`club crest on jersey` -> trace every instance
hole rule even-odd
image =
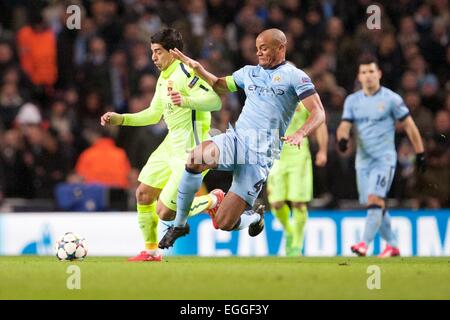
[[[377,108],[379,110],[377,111],[383,112],[385,108],[385,104],[383,102],[379,104]]]
[[[280,82],[281,80],[281,76],[279,75],[275,75],[272,80],[274,82]]]
[[[308,77],[303,77],[302,76],[301,81],[302,84],[306,83],[310,83],[311,81],[312,80]]]

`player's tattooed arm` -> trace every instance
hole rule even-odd
[[[316,92],[301,101],[310,114],[307,120],[301,128],[297,130],[294,134],[290,136],[282,137],[282,141],[283,140],[292,145],[295,145],[300,147],[302,140],[323,123],[325,122],[325,112],[319,96]]]
[[[174,58],[179,60],[185,64],[193,70],[194,70],[195,74],[208,83],[214,90],[217,94],[222,94],[230,92],[228,88],[227,83],[225,78],[219,78],[205,69],[199,62],[189,57],[184,54],[176,48],[170,51],[170,52]]]

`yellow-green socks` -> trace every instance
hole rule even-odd
[[[203,212],[210,207],[211,204],[213,200],[212,199],[210,194],[206,194],[208,195],[198,196],[200,197],[195,197],[192,203],[191,208],[189,212],[189,217],[191,217]]]
[[[297,254],[298,255],[300,254],[303,247],[303,245],[305,225],[307,221],[308,217],[308,213],[307,208],[306,206],[302,206],[302,208],[292,208],[293,218],[293,224],[292,222],[294,236],[293,237],[293,247]]]
[[[158,246],[158,224],[159,218],[156,212],[156,201],[151,204],[145,205],[137,204],[138,217],[138,221],[145,243],[145,250],[157,250]]]
[[[289,206],[285,203],[281,208],[277,209],[272,209],[273,212],[282,225],[285,231],[291,234],[292,230],[292,229],[290,221],[290,211]]]
[[[293,235],[293,230],[292,225],[290,221],[290,210],[289,206],[285,203],[281,208],[277,209],[272,209],[273,212],[282,225],[284,229],[285,235],[285,241],[286,239],[285,247],[286,255],[291,257],[292,253]]]

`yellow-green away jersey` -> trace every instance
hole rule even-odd
[[[220,109],[221,105],[220,98],[206,82],[196,76],[193,71],[176,59],[166,70],[162,71],[158,79],[154,96],[149,107],[141,112],[133,114],[125,114],[123,125],[129,125],[134,126],[154,124],[160,121],[162,116],[167,126],[169,131],[164,143],[168,143],[172,149],[172,155],[177,154],[183,156],[188,151],[193,149],[196,145],[209,138],[208,133],[210,129],[211,116],[210,111]],[[173,104],[168,93],[169,88],[179,92],[183,95],[183,100],[190,106],[177,106]]]

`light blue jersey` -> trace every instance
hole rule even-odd
[[[362,90],[357,91],[346,98],[342,118],[343,121],[349,121],[353,123],[357,132],[357,145],[356,168],[366,168],[379,165],[381,163],[387,166],[395,167],[397,156],[395,148],[395,122],[398,120],[402,121],[409,115],[409,111],[401,97],[390,89],[381,86],[378,91],[371,96],[366,96]]]
[[[269,69],[265,69],[260,66],[246,66],[234,72],[231,83],[231,77],[227,77],[228,88],[232,91],[237,91],[236,85],[245,91],[246,97],[243,109],[236,123],[236,133],[238,137],[244,139],[250,150],[260,153],[266,153],[269,158],[278,158],[282,145],[281,138],[284,134],[292,118],[299,101],[315,93],[315,89],[309,76],[301,70],[288,63],[284,62],[279,65]]]
[[[285,62],[271,69],[264,69],[259,66],[245,66],[226,78],[229,91],[236,91],[238,87],[244,89],[246,96],[245,104],[234,129],[230,128],[224,133],[211,138],[219,150],[219,161],[217,170],[233,171],[233,182],[229,190],[242,198],[251,208],[258,196],[273,164],[274,159],[279,158],[282,145],[281,138],[284,134],[293,116],[299,101],[315,93],[314,87],[309,77],[302,71]]]

